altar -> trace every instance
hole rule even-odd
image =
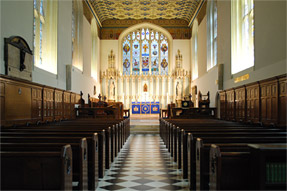
[[[160,103],[158,102],[132,102],[132,114],[159,114],[160,112]]]

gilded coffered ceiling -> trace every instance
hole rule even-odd
[[[101,22],[112,19],[137,19],[135,20],[144,19],[178,19],[187,21],[189,23],[199,6],[202,0],[88,0],[90,5],[92,6],[100,21]]]

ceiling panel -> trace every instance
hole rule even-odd
[[[201,1],[202,0],[89,0],[99,18],[100,22],[110,19],[171,19],[182,19],[188,22],[192,19],[191,18],[196,11]]]

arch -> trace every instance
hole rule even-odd
[[[138,29],[143,28],[148,28],[159,31],[160,32],[166,36],[169,44],[169,58],[168,56],[170,66],[168,70],[169,70],[168,73],[171,74],[171,72],[174,67],[173,58],[172,60],[173,50],[173,39],[171,35],[167,30],[160,26],[153,24],[154,23],[143,22],[129,27],[122,32],[119,37],[118,42],[118,62],[116,66],[118,70],[119,70],[121,74],[123,70],[122,61],[122,55],[121,53],[123,40],[125,36],[126,36],[131,32]]]

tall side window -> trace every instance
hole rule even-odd
[[[72,19],[72,60],[73,66],[77,68],[81,71],[83,71],[83,26],[83,6],[82,1],[77,0],[73,0]]]
[[[232,21],[231,26],[232,26],[231,30],[232,50],[232,54],[231,73],[234,74],[251,67],[254,66],[254,4],[253,0],[238,0],[236,1],[232,1],[231,4],[232,9],[231,10]]]
[[[207,46],[207,70],[209,70],[216,65],[217,65],[217,1],[215,0],[208,0],[207,3]]]
[[[146,75],[150,73],[150,74],[155,75],[159,74],[164,75],[168,74],[169,53],[168,50],[169,47],[167,37],[155,30],[147,28],[142,28],[134,31],[130,33],[125,37],[123,38],[122,49],[123,74],[128,75],[132,74],[134,75],[138,75],[141,73]]]
[[[57,74],[57,29],[58,1],[48,0],[34,0],[34,65],[37,67],[52,73]]]
[[[98,29],[97,24],[95,18],[92,18],[91,23],[91,28],[92,42],[91,65],[91,75],[94,79],[98,79],[98,75],[99,61],[99,44]]]
[[[192,32],[192,80],[196,79],[197,77],[198,79],[198,21],[196,18],[193,23]]]

